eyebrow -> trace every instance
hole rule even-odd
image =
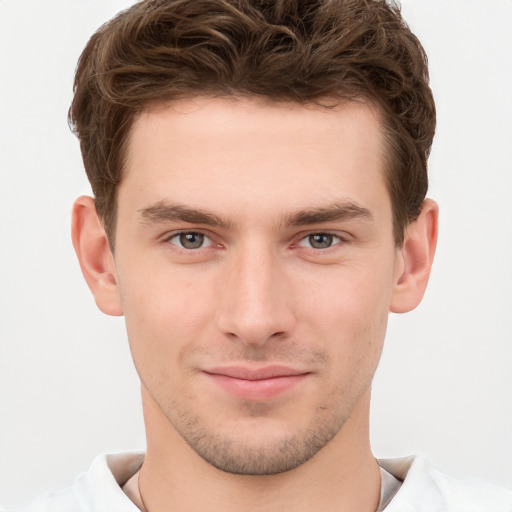
[[[200,224],[215,227],[220,227],[228,230],[233,228],[236,223],[231,220],[203,210],[192,208],[177,204],[171,204],[161,201],[153,205],[139,210],[142,224],[180,221],[192,224]],[[373,216],[369,210],[351,201],[337,203],[324,207],[304,209],[292,214],[283,217],[280,224],[289,227],[297,227],[327,222],[342,221],[360,218],[372,220]]]
[[[200,224],[215,227],[221,227],[225,229],[231,229],[234,223],[229,220],[208,212],[175,204],[170,204],[164,201],[160,201],[152,206],[140,209],[139,212],[142,223],[159,223],[176,221],[180,221],[193,224]]]
[[[285,218],[284,225],[295,227],[327,222],[342,221],[361,218],[369,220],[373,220],[373,216],[369,209],[363,207],[352,201],[332,204],[326,207],[305,209]]]

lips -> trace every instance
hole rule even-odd
[[[211,380],[223,390],[233,396],[244,400],[261,401],[269,400],[285,393],[300,384],[311,373],[284,366],[273,365],[255,369],[252,368],[237,366],[222,367],[214,368],[204,372]]]

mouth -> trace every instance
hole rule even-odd
[[[224,391],[235,397],[243,400],[258,401],[263,401],[272,399],[285,393],[298,385],[308,377],[311,373],[284,366],[273,365],[260,368],[251,368],[239,366],[231,366],[214,368],[204,372],[212,381]]]

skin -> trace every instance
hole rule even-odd
[[[332,110],[252,99],[193,98],[144,112],[133,125],[127,158],[126,174],[119,188],[114,256],[90,198],[79,198],[74,209],[73,238],[82,269],[100,307],[105,313],[125,316],[132,355],[140,377],[148,443],[146,460],[138,476],[145,507],[153,512],[174,507],[178,510],[326,510],[375,511],[379,501],[380,475],[369,445],[368,425],[371,382],[381,353],[389,311],[406,312],[420,303],[428,280],[437,234],[437,206],[426,200],[420,218],[409,226],[403,247],[395,247],[391,205],[384,179],[385,148],[378,114],[366,103],[345,103]],[[218,373],[233,367],[256,372],[277,365],[298,374],[283,392],[275,392],[275,381],[254,382],[232,378],[226,390]],[[133,499],[142,507],[139,494]]]

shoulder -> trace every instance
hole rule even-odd
[[[131,475],[137,471],[143,459],[143,454],[134,452],[111,455],[101,455],[96,458],[88,471],[77,476],[72,486],[61,491],[49,493],[24,505],[11,509],[5,512],[103,512],[107,510],[111,512],[140,512],[138,508],[129,500],[120,487]]]
[[[419,512],[512,512],[512,495],[511,491],[476,481],[456,479],[444,474],[433,467],[425,457],[420,456],[397,459],[378,460],[380,465],[403,482],[402,486],[387,508],[385,512],[400,512],[413,510]]]

